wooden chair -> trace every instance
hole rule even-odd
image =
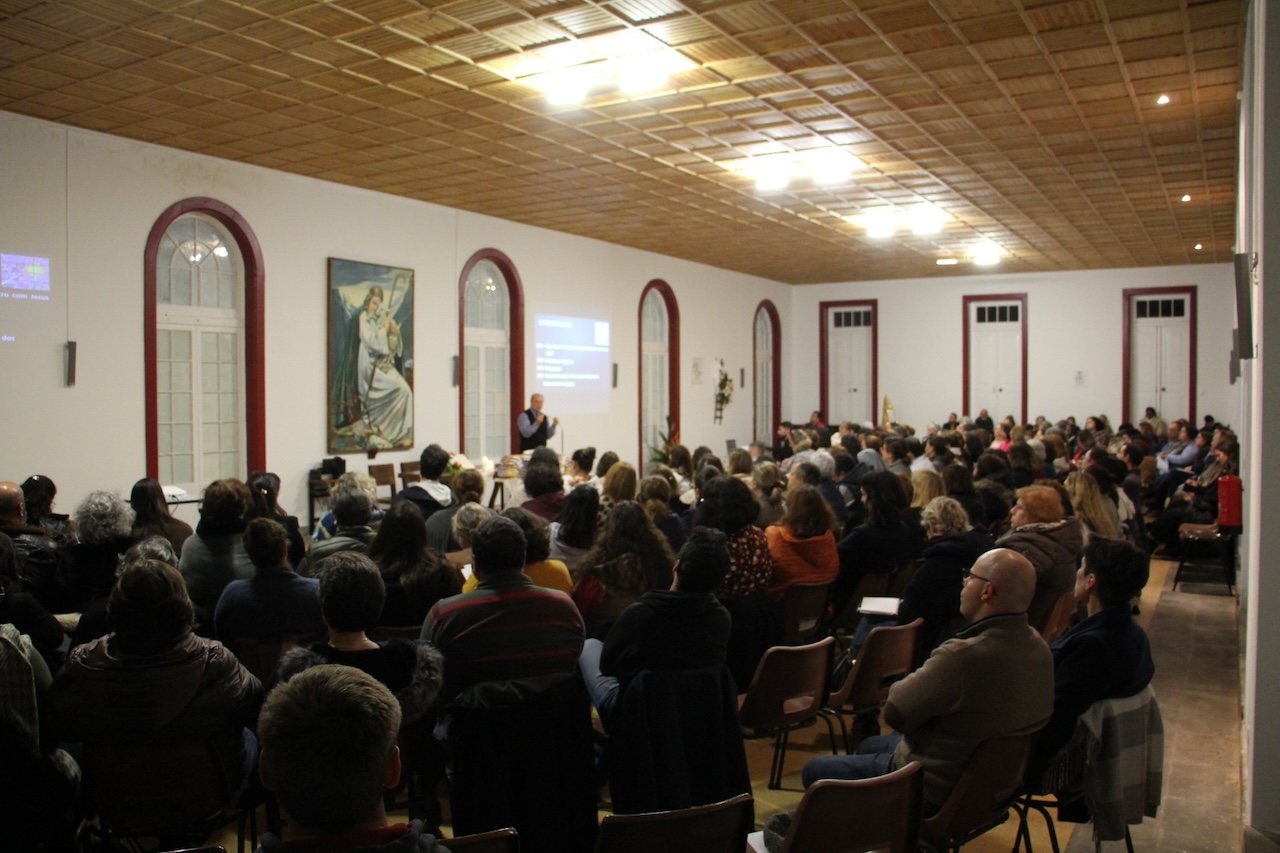
[[[821,583],[797,583],[788,588],[783,597],[781,605],[783,622],[783,631],[779,644],[788,646],[799,645],[811,642],[815,639],[825,618],[832,581]]]
[[[770,789],[780,789],[789,731],[807,724],[818,717],[827,695],[827,686],[835,640],[828,637],[819,642],[802,646],[776,646],[769,649],[759,663],[747,692],[739,697],[739,716],[744,728],[776,736],[768,785]],[[832,737],[833,755],[835,751],[834,729],[828,722]]]
[[[1077,604],[1074,593],[1070,591],[1061,595],[1045,618],[1044,622],[1039,628],[1039,633],[1046,644],[1051,643],[1059,637],[1070,625],[1071,616],[1076,612]]]
[[[513,828],[506,828],[442,840],[451,853],[520,853],[519,833]]]
[[[407,488],[410,485],[421,480],[420,467],[420,461],[405,461],[400,463],[400,471],[401,489]]]
[[[88,801],[97,816],[97,825],[89,830],[113,845],[129,839],[173,836],[228,819],[236,807],[234,783],[226,779],[210,744],[203,740],[170,741],[138,740],[126,743],[88,742],[84,743],[84,783]],[[256,839],[255,804],[245,803],[239,813],[238,848],[243,852],[246,838]]]
[[[921,822],[921,837],[934,846],[957,853],[963,845],[1005,822],[1023,786],[1031,751],[1042,723],[1031,729],[987,740],[979,746],[946,801],[937,813]],[[1025,827],[1019,827],[1019,838],[1025,831]]]
[[[596,853],[651,853],[662,850],[680,851],[695,850],[699,853],[742,853],[746,848],[746,839],[753,822],[753,798],[745,793],[722,802],[685,809],[632,815],[608,815],[601,822],[595,848]]]
[[[922,806],[923,774],[921,762],[913,761],[902,768],[881,777],[862,780],[820,780],[807,789],[793,817],[781,849],[783,853],[804,853],[833,850],[887,850],[891,853],[912,853],[916,852]]]
[[[374,480],[378,489],[384,486],[389,489],[389,495],[385,500],[379,495],[378,502],[380,506],[389,506],[397,493],[395,473],[395,466],[391,463],[369,465],[368,470],[369,474]]]
[[[906,625],[877,627],[870,632],[842,686],[827,698],[821,713],[839,720],[847,754],[853,754],[857,742],[850,736],[859,732],[858,721],[870,717],[873,726],[879,711],[887,700],[890,686],[914,670],[923,619],[919,618]],[[853,715],[849,728],[845,727],[843,714]],[[874,734],[878,732],[867,730],[862,734]]]

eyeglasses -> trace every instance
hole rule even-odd
[[[989,583],[990,579],[972,572],[971,568],[967,568],[963,570],[963,578],[966,582],[970,577]]]

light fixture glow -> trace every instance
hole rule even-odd
[[[974,265],[988,266],[999,264],[1004,251],[1002,248],[990,240],[984,240],[971,249],[970,256]]]
[[[921,236],[935,235],[941,233],[946,223],[952,220],[951,216],[933,204],[923,203],[909,209],[907,216],[914,234]]]
[[[867,236],[872,239],[886,239],[894,236],[899,224],[899,213],[892,208],[885,207],[872,210],[848,219],[865,229]]]
[[[1203,246],[1199,243],[1195,244],[1194,249],[1198,251],[1202,250]]]
[[[1170,97],[1166,94],[1162,94],[1157,98],[1156,103],[1159,105],[1166,105],[1170,103]]]
[[[1185,203],[1191,201],[1191,197],[1189,194],[1185,194],[1180,198],[1181,202]]]
[[[854,170],[864,165],[859,158],[836,146],[828,146],[802,151],[785,151],[735,159],[718,161],[719,166],[727,170],[745,174],[755,179],[759,189],[781,189],[792,181],[809,180],[815,185],[827,185],[847,182]]]
[[[779,156],[760,157],[753,165],[750,171],[756,182],[756,188],[761,191],[776,191],[786,188],[790,182],[790,173],[786,159]]]
[[[959,260],[955,258],[941,258],[936,260],[936,265],[943,266],[947,266],[959,264]]]

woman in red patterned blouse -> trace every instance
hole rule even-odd
[[[759,506],[749,488],[735,476],[721,476],[711,481],[703,491],[695,524],[719,529],[727,535],[731,563],[730,568],[716,593],[742,597],[768,588],[772,572],[772,559],[764,532],[753,524],[759,512]]]

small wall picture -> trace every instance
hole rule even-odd
[[[410,449],[414,446],[413,340],[414,270],[332,258],[328,259],[328,364],[327,451],[331,453],[353,453],[374,450]]]

